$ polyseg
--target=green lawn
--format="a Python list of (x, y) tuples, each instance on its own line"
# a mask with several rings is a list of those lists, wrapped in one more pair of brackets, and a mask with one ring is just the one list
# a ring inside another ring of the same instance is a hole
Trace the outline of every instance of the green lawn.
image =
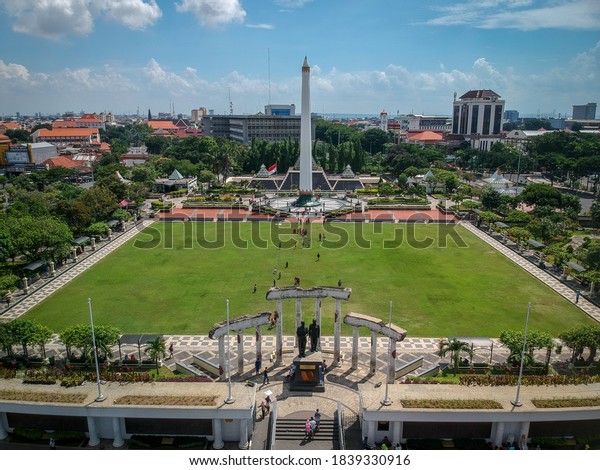
[[(275, 304), (266, 300), (265, 295), (274, 282), (273, 268), (283, 273), (277, 285), (292, 285), (294, 276), (301, 277), (301, 286), (337, 285), (338, 279), (353, 290), (350, 300), (342, 303), (342, 313), (358, 312), (388, 320), (390, 300), (393, 304), (393, 323), (405, 328), (412, 337), (442, 337), (452, 335), (497, 337), (504, 329), (523, 329), (528, 301), (532, 304), (530, 327), (556, 335), (574, 325), (593, 322), (585, 314), (468, 232), (457, 226), (446, 229), (441, 225), (359, 224), (332, 224), (328, 230), (326, 242), (317, 241), (326, 228), (320, 224), (310, 225), (312, 248), (294, 248), (290, 225), (277, 226), (269, 223), (176, 223), (170, 224), (156, 223), (32, 310), (26, 317), (47, 325), (58, 333), (71, 324), (89, 322), (87, 299), (91, 297), (95, 323), (116, 326), (125, 333), (149, 333), (206, 335), (214, 323), (226, 319), (226, 298), (230, 299), (230, 317), (275, 310)], [(334, 302), (326, 299), (323, 304), (322, 335), (333, 334)], [(285, 333), (291, 334), (293, 330), (295, 302), (284, 301), (283, 316)], [(310, 321), (314, 315), (315, 302), (303, 301), (303, 317)], [(467, 247), (458, 247), (453, 238), (443, 235), (447, 230), (455, 230)], [(384, 248), (384, 241), (400, 240), (400, 232), (404, 238), (397, 248)], [(422, 242), (433, 241), (430, 247), (416, 248), (414, 240)], [(351, 334), (350, 327), (343, 326), (343, 335)], [(278, 239), (284, 240), (278, 249)], [(252, 293), (255, 282), (258, 290)]]

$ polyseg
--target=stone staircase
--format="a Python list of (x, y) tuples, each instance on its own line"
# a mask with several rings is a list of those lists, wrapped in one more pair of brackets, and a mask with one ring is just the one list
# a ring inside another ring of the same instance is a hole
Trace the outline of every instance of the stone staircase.
[[(291, 419), (283, 418), (277, 420), (275, 435), (275, 449), (286, 449), (298, 446), (301, 442), (305, 440), (305, 419)], [(336, 450), (340, 447), (338, 428), (334, 419), (321, 419), (320, 428), (315, 434), (311, 440), (311, 448), (327, 449)]]

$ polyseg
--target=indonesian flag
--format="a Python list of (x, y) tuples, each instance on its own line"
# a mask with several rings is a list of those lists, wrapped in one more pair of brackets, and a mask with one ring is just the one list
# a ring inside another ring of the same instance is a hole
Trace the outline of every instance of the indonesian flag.
[(276, 163), (274, 164), (268, 168), (268, 174), (271, 175), (277, 172), (277, 165)]

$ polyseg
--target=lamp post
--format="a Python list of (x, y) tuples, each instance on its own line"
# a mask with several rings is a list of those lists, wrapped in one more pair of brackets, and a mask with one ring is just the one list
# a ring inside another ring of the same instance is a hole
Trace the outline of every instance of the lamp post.
[(98, 395), (95, 401), (99, 402), (104, 401), (106, 397), (103, 396), (101, 389), (99, 366), (97, 351), (93, 318), (91, 302), (91, 298), (88, 298), (88, 302), (90, 317), (91, 329), (93, 346), (95, 363), (97, 379)]
[(527, 312), (525, 328), (524, 335), (524, 339), (521, 358), (517, 387), (517, 393), (514, 401), (511, 401), (511, 404), (516, 407), (523, 406), (519, 399), (521, 383), (524, 364), (525, 353), (526, 349), (527, 336), (528, 324), (530, 313), (531, 307), (531, 303), (529, 303)]
[[(392, 404), (392, 402), (389, 397), (388, 393), (389, 387), (389, 370), (386, 379), (385, 393), (385, 397), (381, 404), (385, 406), (388, 406)], [(392, 301), (390, 301), (389, 320), (388, 326), (391, 330), (392, 312)], [(388, 362), (391, 355), (391, 335), (388, 339)], [(389, 369), (389, 364), (388, 367)]]
[(230, 325), (229, 308), (229, 298), (226, 302), (227, 308), (227, 364), (228, 386), (228, 396), (224, 403), (229, 404), (234, 402), (235, 400), (232, 395), (231, 386), (231, 380), (230, 357), (230, 344), (229, 329)]

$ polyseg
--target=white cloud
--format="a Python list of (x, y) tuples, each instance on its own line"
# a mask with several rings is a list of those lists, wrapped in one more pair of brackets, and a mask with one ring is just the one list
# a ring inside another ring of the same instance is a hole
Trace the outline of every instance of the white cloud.
[(600, 29), (600, 2), (596, 0), (569, 0), (559, 3), (553, 0), (544, 0), (535, 4), (532, 0), (486, 0), (482, 1), (472, 0), (465, 3), (459, 3), (433, 9), (441, 12), (440, 16), (426, 22), (431, 25), (446, 26), (466, 24), (485, 29), (515, 29), (527, 31), (546, 29), (591, 30)]
[(182, 2), (176, 5), (177, 11), (183, 13), (192, 13), (203, 26), (213, 27), (222, 25), (233, 22), (243, 23), (246, 13), (242, 7), (239, 0), (182, 0)]
[(163, 15), (155, 0), (38, 0), (34, 1), (14, 0), (3, 0), (5, 15), (14, 18), (13, 27), (14, 31), (50, 39), (57, 39), (70, 34), (82, 36), (88, 35), (93, 31), (95, 18), (100, 15), (104, 15), (109, 19), (132, 29), (140, 30), (154, 24)]
[(16, 79), (25, 81), (29, 81), (29, 72), (26, 67), (20, 64), (11, 64), (13, 63), (6, 64), (4, 61), (0, 60), (0, 77), (4, 80), (12, 80)]
[(271, 24), (261, 23), (257, 24), (246, 24), (245, 26), (249, 28), (260, 29), (272, 30), (276, 28)]
[(149, 26), (153, 25), (161, 18), (162, 12), (155, 0), (151, 0), (147, 3), (142, 0), (106, 0), (105, 12), (108, 17), (114, 21), (134, 30), (142, 30)]
[(275, 0), (275, 3), (281, 6), (288, 8), (299, 8), (303, 6), (308, 3), (312, 2), (314, 0)]

